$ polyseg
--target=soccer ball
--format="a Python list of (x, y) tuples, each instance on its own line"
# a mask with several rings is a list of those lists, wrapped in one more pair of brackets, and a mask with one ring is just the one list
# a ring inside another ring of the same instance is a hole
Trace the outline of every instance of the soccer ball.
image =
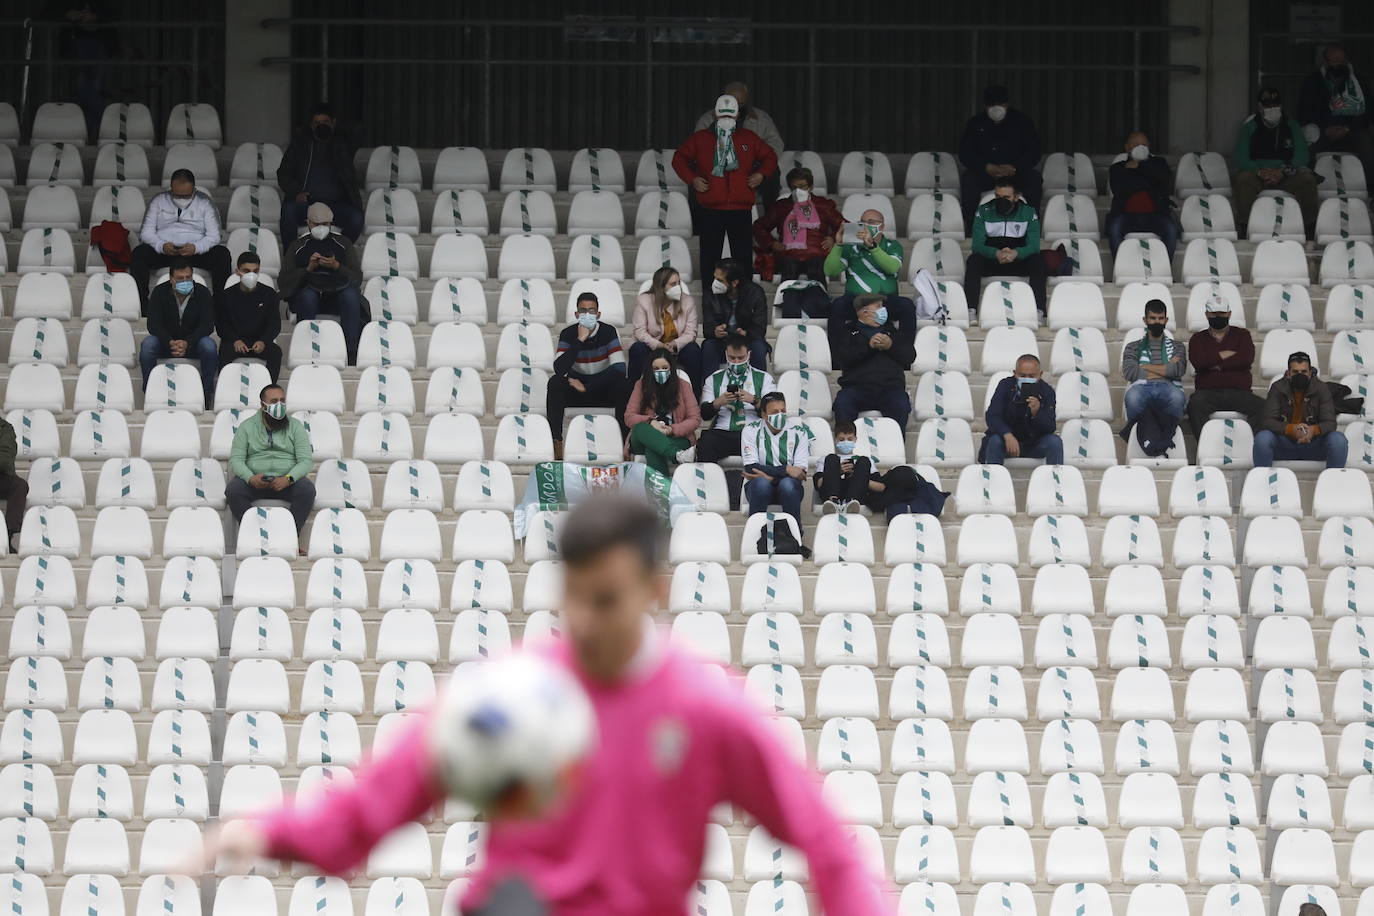
[(480, 809), (499, 808), (515, 790), (521, 790), (523, 813), (543, 809), (559, 798), (577, 764), (592, 750), (596, 736), (595, 716), (590, 702), (572, 674), (547, 658), (526, 651), (466, 666), (454, 672), (436, 708), (430, 728), (429, 743), (442, 783), (450, 794)]

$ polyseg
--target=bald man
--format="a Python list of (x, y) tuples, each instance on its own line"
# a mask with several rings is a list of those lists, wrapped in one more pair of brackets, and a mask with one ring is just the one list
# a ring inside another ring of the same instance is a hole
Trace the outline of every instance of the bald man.
[(835, 243), (828, 252), (824, 264), (824, 271), (827, 277), (845, 276), (845, 293), (833, 301), (831, 317), (846, 321), (854, 317), (853, 303), (856, 296), (873, 294), (882, 297), (887, 308), (896, 318), (915, 317), (915, 308), (911, 300), (897, 295), (899, 279), (903, 261), (903, 250), (900, 242), (885, 235), (885, 217), (880, 211), (871, 209), (861, 213), (857, 241), (845, 243), (843, 226), (835, 233)]

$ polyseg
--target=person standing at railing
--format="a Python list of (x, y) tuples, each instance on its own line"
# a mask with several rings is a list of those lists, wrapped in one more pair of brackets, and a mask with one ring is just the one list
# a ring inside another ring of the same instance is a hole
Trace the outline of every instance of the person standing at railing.
[(279, 237), (284, 247), (298, 236), (300, 227), (306, 223), (306, 211), (312, 203), (325, 203), (333, 214), (333, 225), (351, 242), (356, 242), (365, 223), (360, 200), (357, 177), (353, 163), (355, 147), (338, 127), (336, 115), (328, 103), (318, 103), (312, 110), (306, 126), (295, 134), (283, 155), (277, 174), (283, 202)]

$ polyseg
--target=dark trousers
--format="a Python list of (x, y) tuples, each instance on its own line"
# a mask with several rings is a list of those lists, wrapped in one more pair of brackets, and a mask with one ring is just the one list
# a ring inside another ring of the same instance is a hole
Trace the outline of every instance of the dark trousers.
[[(300, 232), (300, 227), (306, 224), (306, 212), (312, 201), (301, 203), (291, 198), (282, 203), (279, 240), (284, 248), (297, 238)], [(356, 241), (364, 226), (364, 212), (347, 201), (323, 201), (333, 210), (333, 224), (351, 241)]]
[[(714, 372), (725, 364), (725, 349), (729, 338), (721, 339), (708, 336), (701, 345), (701, 370), (704, 376)], [(769, 347), (765, 340), (757, 337), (747, 340), (750, 354), (749, 361), (752, 367), (761, 371), (766, 371)]]
[(7, 500), (4, 515), (8, 536), (11, 540), (20, 533), (26, 509), (26, 504), (29, 488), (25, 479), (13, 474), (0, 474), (0, 496)]
[[(218, 372), (218, 354), (213, 339), (207, 336), (202, 338), (189, 348), (184, 358), (198, 360), (206, 407), (213, 405), (213, 394)], [(139, 354), (143, 383), (142, 389), (146, 392), (149, 377), (159, 360), (172, 357), (169, 343), (150, 335), (144, 338), (140, 346)]]
[(363, 325), (362, 316), (362, 297), (358, 288), (350, 286), (333, 292), (322, 292), (303, 285), (290, 297), (290, 307), (300, 321), (312, 320), (321, 312), (338, 315), (346, 343), (348, 365), (356, 365), (357, 351)]
[(912, 409), (910, 398), (904, 387), (848, 386), (840, 389), (834, 398), (832, 409), (835, 420), (855, 421), (862, 411), (877, 410), (885, 417), (896, 421), (904, 432)]
[[(973, 216), (982, 195), (994, 189), (995, 179), (982, 170), (968, 170), (962, 176), (960, 186), (960, 195), (965, 225), (971, 238)], [(1042, 193), (1042, 176), (1038, 170), (1034, 169), (1014, 175), (1017, 185), (1017, 191), (1030, 204), (1038, 209)]]
[(981, 300), (981, 283), (986, 276), (1021, 276), (1027, 278), (1033, 294), (1038, 311), (1043, 315), (1046, 310), (1046, 290), (1047, 280), (1043, 259), (1039, 253), (1004, 264), (973, 252), (967, 258), (964, 284), (965, 294), (971, 310), (977, 310)]
[(1105, 225), (1111, 252), (1114, 258), (1127, 232), (1148, 232), (1160, 238), (1163, 242), (1170, 259), (1174, 255), (1179, 236), (1179, 227), (1170, 214), (1160, 213), (1124, 213), (1108, 214)]
[(623, 436), (625, 432), (624, 415), (631, 389), (629, 382), (623, 373), (608, 369), (594, 375), (577, 374), (573, 376), (584, 385), (585, 391), (578, 391), (569, 384), (569, 376), (552, 376), (547, 384), (546, 403), (547, 417), (554, 441), (562, 441), (564, 432), (564, 414), (568, 407), (588, 407), (613, 408)]
[[(271, 381), (275, 384), (278, 379), (282, 358), (281, 348), (275, 343), (270, 342), (265, 345), (263, 352), (242, 354), (235, 351), (232, 341), (222, 341), (218, 350), (219, 364), (221, 368), (235, 361), (251, 359), (261, 359), (266, 365)], [(252, 341), (244, 341), (251, 345)]]
[[(140, 244), (132, 250), (129, 272), (136, 284), (145, 316), (150, 277), (154, 270), (167, 266), (181, 257), (164, 254), (145, 244)], [(211, 276), (212, 294), (219, 294), (232, 271), (229, 250), (223, 245), (216, 245), (202, 254), (196, 254), (187, 259), (193, 267), (207, 270)]]
[(780, 280), (784, 281), (795, 280), (804, 275), (809, 279), (823, 284), (827, 282), (823, 267), (824, 258), (820, 257), (808, 259), (795, 259), (783, 254), (775, 254), (775, 265)]
[(721, 258), (724, 240), (728, 235), (732, 257), (744, 263), (752, 276), (753, 259), (751, 210), (722, 210), (700, 207), (697, 212), (696, 229), (699, 239), (699, 277), (703, 296), (710, 289), (716, 264)]
[(1212, 413), (1218, 411), (1237, 411), (1243, 413), (1253, 430), (1261, 429), (1265, 400), (1247, 389), (1227, 388), (1200, 388), (1194, 390), (1187, 403), (1187, 415), (1195, 439), (1200, 436), (1200, 432)]
[(711, 428), (699, 433), (697, 445), (697, 461), (705, 463), (717, 463), (727, 457), (737, 457), (742, 454), (741, 431)]
[(853, 470), (848, 474), (842, 473), (841, 466), (844, 459), (838, 453), (825, 457), (821, 473), (816, 476), (814, 481), (817, 493), (823, 501), (836, 500), (842, 502), (853, 500), (864, 501), (869, 495), (868, 485), (871, 474), (871, 460), (866, 457), (852, 457)]
[[(693, 392), (698, 393), (701, 388), (703, 379), (702, 366), (702, 351), (699, 345), (694, 342), (681, 348), (677, 355), (679, 367), (686, 372), (691, 381)], [(627, 376), (632, 388), (634, 382), (640, 379), (650, 362), (650, 356), (655, 348), (641, 341), (636, 341), (629, 349), (627, 361)]]
[(226, 485), (226, 501), (236, 524), (240, 523), (243, 515), (252, 504), (264, 500), (280, 500), (289, 502), (291, 511), (298, 533), (302, 531), (314, 504), (316, 492), (313, 482), (308, 478), (302, 478), (280, 491), (253, 488), (247, 481), (233, 476)]

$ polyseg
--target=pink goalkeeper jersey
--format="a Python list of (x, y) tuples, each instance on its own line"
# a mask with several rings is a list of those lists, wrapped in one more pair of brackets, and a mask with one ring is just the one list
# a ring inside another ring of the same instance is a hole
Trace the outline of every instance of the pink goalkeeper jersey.
[[(641, 673), (614, 684), (595, 683), (578, 675), (594, 706), (600, 731), (598, 744), (573, 795), (553, 815), (536, 821), (496, 823), (490, 829), (484, 869), (472, 880), (462, 906), (477, 907), (503, 878), (517, 875), (529, 883), (557, 916), (682, 916), (701, 869), (706, 827), (715, 804), (728, 801), (750, 813), (775, 837), (799, 849), (808, 860), (811, 882), (826, 912), (832, 916), (889, 916), (894, 910), (880, 877), (874, 876), (856, 854), (852, 837), (823, 802), (816, 779), (784, 749), (765, 717), (734, 683), (728, 685), (696, 659), (665, 645)], [(264, 816), (270, 856), (307, 862), (328, 873), (343, 873), (357, 866), (391, 829), (429, 813), (445, 799), (427, 758), (424, 723), (417, 724), (379, 757), (361, 767), (353, 784), (327, 793), (315, 802)], [(550, 650), (577, 674), (565, 645)]]

